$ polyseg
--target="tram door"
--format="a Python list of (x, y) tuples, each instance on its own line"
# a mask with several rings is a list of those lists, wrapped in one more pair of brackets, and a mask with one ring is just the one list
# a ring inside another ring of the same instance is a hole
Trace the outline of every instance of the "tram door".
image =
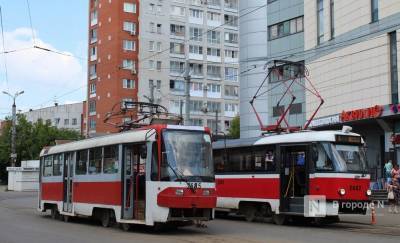
[(291, 145), (289, 146), (281, 146), (280, 149), (281, 153), (280, 174), (280, 211), (285, 212), (304, 213), (304, 196), (308, 194), (308, 182), (309, 178), (308, 167), (308, 145)]
[(145, 218), (144, 211), (145, 213), (145, 197), (144, 199), (145, 191), (145, 163), (140, 154), (142, 146), (145, 146), (141, 144), (129, 144), (123, 146), (123, 161), (124, 165), (123, 178), (124, 183), (123, 198), (123, 219), (131, 219), (144, 220)]
[(65, 212), (72, 213), (72, 200), (73, 192), (72, 188), (73, 182), (73, 153), (65, 153), (64, 155), (63, 182), (63, 211)]

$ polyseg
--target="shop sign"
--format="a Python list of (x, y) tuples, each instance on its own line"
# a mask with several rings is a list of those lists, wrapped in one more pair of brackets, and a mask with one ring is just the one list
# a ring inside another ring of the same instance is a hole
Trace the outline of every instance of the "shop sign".
[(391, 136), (391, 140), (392, 144), (400, 144), (400, 134), (394, 134)]
[(383, 111), (383, 106), (377, 105), (376, 106), (363, 109), (361, 109), (350, 111), (343, 111), (340, 116), (341, 116), (341, 121), (344, 122), (359, 120), (371, 118), (377, 118), (381, 116)]
[(314, 119), (311, 122), (309, 126), (310, 127), (318, 127), (323, 126), (336, 124), (340, 123), (340, 115), (338, 114), (336, 115), (330, 116), (322, 118)]

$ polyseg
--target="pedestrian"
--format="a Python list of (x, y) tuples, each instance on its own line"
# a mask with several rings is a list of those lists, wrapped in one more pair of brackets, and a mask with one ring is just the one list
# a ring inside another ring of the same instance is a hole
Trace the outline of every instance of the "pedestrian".
[(391, 160), (387, 160), (384, 166), (385, 180), (385, 188), (387, 188), (391, 181), (392, 175), (392, 171), (393, 167), (392, 162)]
[(392, 179), (396, 180), (396, 182), (400, 183), (400, 171), (399, 166), (400, 165), (396, 164), (392, 167), (394, 168), (391, 170)]
[(388, 200), (390, 205), (389, 208), (389, 213), (398, 213), (397, 205), (399, 200), (400, 189), (398, 185), (400, 184), (396, 183), (396, 180), (393, 179), (388, 186)]

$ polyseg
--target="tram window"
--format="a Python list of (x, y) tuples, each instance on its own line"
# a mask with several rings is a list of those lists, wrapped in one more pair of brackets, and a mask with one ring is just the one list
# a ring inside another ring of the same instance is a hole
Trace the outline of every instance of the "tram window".
[(315, 162), (315, 169), (319, 171), (329, 171), (333, 170), (333, 166), (332, 162), (327, 155), (323, 147), (321, 146), (328, 146), (319, 144), (317, 146), (318, 156), (317, 160), (313, 162)]
[(116, 145), (114, 146), (110, 146), (104, 147), (104, 156), (103, 169), (103, 173), (108, 174), (118, 173), (119, 165), (119, 155), (118, 146)]
[(102, 161), (102, 148), (100, 147), (98, 148), (93, 148), (89, 150), (89, 171), (88, 169), (89, 174), (97, 174), (101, 173)]
[(254, 153), (254, 166), (256, 171), (267, 171), (272, 172), (276, 170), (276, 164), (274, 152), (271, 148), (259, 147), (261, 148), (255, 148)]
[(54, 155), (53, 166), (53, 176), (60, 176), (62, 173), (62, 154), (57, 154), (59, 155)]
[(226, 171), (237, 172), (251, 171), (253, 169), (252, 166), (252, 154), (250, 149), (248, 148), (236, 148), (234, 149), (228, 150), (228, 165), (227, 163), (228, 168), (224, 170)]
[(44, 160), (44, 163), (43, 176), (46, 177), (52, 176), (53, 169), (53, 165), (52, 160), (53, 160), (52, 156), (46, 156)]
[(87, 150), (82, 150), (77, 152), (77, 157), (76, 161), (77, 161), (76, 165), (76, 169), (75, 173), (78, 175), (85, 175), (87, 171), (87, 159), (88, 153), (87, 155)]
[(213, 153), (214, 157), (214, 161), (215, 167), (216, 172), (224, 172), (228, 169), (227, 168), (225, 164), (224, 155), (224, 150), (215, 150)]
[(152, 154), (151, 171), (151, 180), (154, 181), (158, 180), (158, 150), (157, 143), (153, 143), (152, 150)]

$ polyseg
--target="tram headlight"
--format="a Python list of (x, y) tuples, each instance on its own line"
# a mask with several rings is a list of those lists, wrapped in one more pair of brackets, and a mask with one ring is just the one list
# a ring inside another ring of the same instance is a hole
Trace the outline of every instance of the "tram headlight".
[(209, 196), (211, 194), (210, 191), (211, 190), (205, 189), (203, 191), (203, 196)]
[(344, 190), (343, 188), (339, 190), (339, 194), (342, 196), (344, 196), (346, 193), (345, 188)]
[(366, 192), (367, 197), (368, 196), (371, 196), (372, 192), (369, 188)]
[(175, 194), (178, 196), (183, 196), (184, 194), (184, 190), (182, 189), (176, 189)]

